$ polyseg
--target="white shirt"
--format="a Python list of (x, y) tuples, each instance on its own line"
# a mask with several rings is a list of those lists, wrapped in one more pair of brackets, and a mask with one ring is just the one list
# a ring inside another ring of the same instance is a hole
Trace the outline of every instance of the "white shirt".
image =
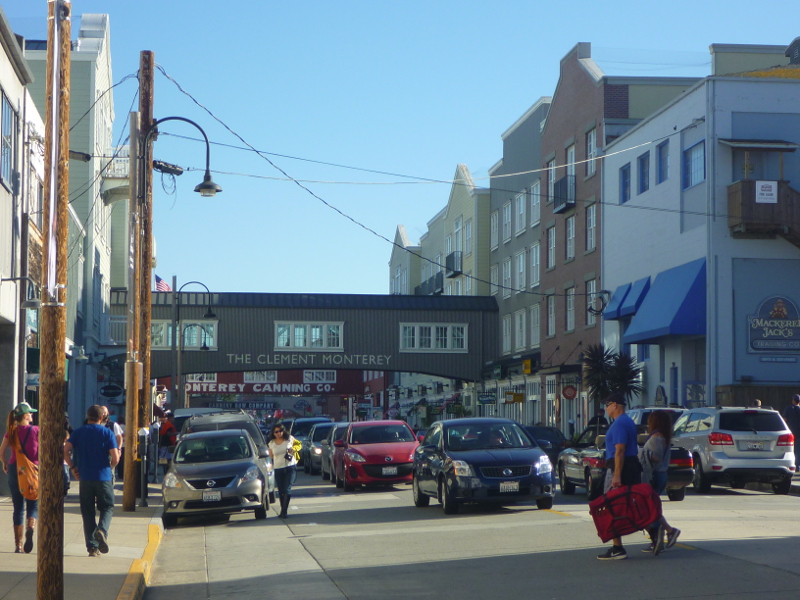
[(289, 462), (285, 458), (286, 453), (291, 450), (294, 440), (295, 439), (291, 436), (281, 444), (277, 444), (275, 440), (270, 441), (268, 445), (273, 454), (273, 467), (276, 469), (284, 468), (296, 465), (297, 461), (292, 452), (292, 458)]

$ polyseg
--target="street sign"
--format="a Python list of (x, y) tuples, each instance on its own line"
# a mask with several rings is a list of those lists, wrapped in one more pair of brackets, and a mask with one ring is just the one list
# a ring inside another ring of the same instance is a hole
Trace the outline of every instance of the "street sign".
[(577, 395), (577, 388), (571, 385), (566, 385), (562, 390), (562, 395), (565, 399), (570, 400), (574, 399)]
[(524, 403), (524, 394), (520, 393), (506, 392), (505, 397), (505, 404), (512, 403)]
[(478, 397), (478, 402), (482, 404), (488, 404), (496, 402), (496, 398), (495, 394), (479, 394)]
[(106, 398), (114, 398), (121, 395), (125, 390), (119, 385), (114, 383), (103, 386), (100, 390), (100, 395)]

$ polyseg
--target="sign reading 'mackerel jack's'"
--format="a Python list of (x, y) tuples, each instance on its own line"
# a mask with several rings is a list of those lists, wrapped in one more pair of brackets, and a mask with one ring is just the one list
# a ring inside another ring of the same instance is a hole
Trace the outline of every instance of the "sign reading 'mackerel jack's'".
[(783, 296), (774, 296), (766, 299), (760, 304), (756, 314), (748, 316), (748, 337), (749, 343), (748, 352), (764, 352), (775, 353), (790, 352), (795, 353), (800, 352), (800, 315), (794, 302)]
[(364, 367), (377, 366), (386, 367), (390, 366), (391, 355), (352, 354), (334, 353), (306, 353), (302, 354), (290, 353), (261, 354), (255, 355), (247, 353), (245, 354), (227, 353), (228, 364), (241, 365), (252, 365), (275, 366), (285, 365), (306, 366), (343, 366)]

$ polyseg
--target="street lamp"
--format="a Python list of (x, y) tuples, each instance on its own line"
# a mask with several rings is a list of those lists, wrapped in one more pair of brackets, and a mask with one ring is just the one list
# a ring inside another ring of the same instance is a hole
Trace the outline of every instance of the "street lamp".
[(41, 307), (41, 300), (37, 296), (36, 292), (37, 286), (28, 276), (19, 277), (0, 278), (0, 283), (7, 281), (23, 281), (27, 282), (26, 299), (20, 303), (20, 309), (37, 309)]

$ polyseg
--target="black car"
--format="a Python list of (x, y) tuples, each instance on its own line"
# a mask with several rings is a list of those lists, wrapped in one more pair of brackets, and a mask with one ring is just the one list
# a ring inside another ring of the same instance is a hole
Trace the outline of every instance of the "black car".
[[(333, 421), (327, 417), (309, 417), (307, 418), (299, 418), (292, 420), (288, 420), (283, 422), (290, 435), (301, 442), (304, 446), (307, 444), (309, 433), (314, 426), (319, 423), (329, 423)], [(301, 452), (298, 465), (303, 466), (305, 463), (305, 455)]]
[(552, 509), (554, 494), (553, 469), (549, 459), (517, 422), (508, 419), (488, 418), (469, 418), (439, 421), (429, 427), (423, 444), (415, 450), (412, 477), (413, 499), (417, 507), (428, 506), (431, 497), (438, 499), (446, 514), (454, 514), (461, 503), (480, 503), (513, 504), (534, 499), (539, 509)]
[(545, 452), (550, 459), (552, 464), (556, 464), (559, 453), (567, 447), (567, 439), (561, 430), (556, 427), (546, 426), (523, 426), (524, 430), (530, 435)]

